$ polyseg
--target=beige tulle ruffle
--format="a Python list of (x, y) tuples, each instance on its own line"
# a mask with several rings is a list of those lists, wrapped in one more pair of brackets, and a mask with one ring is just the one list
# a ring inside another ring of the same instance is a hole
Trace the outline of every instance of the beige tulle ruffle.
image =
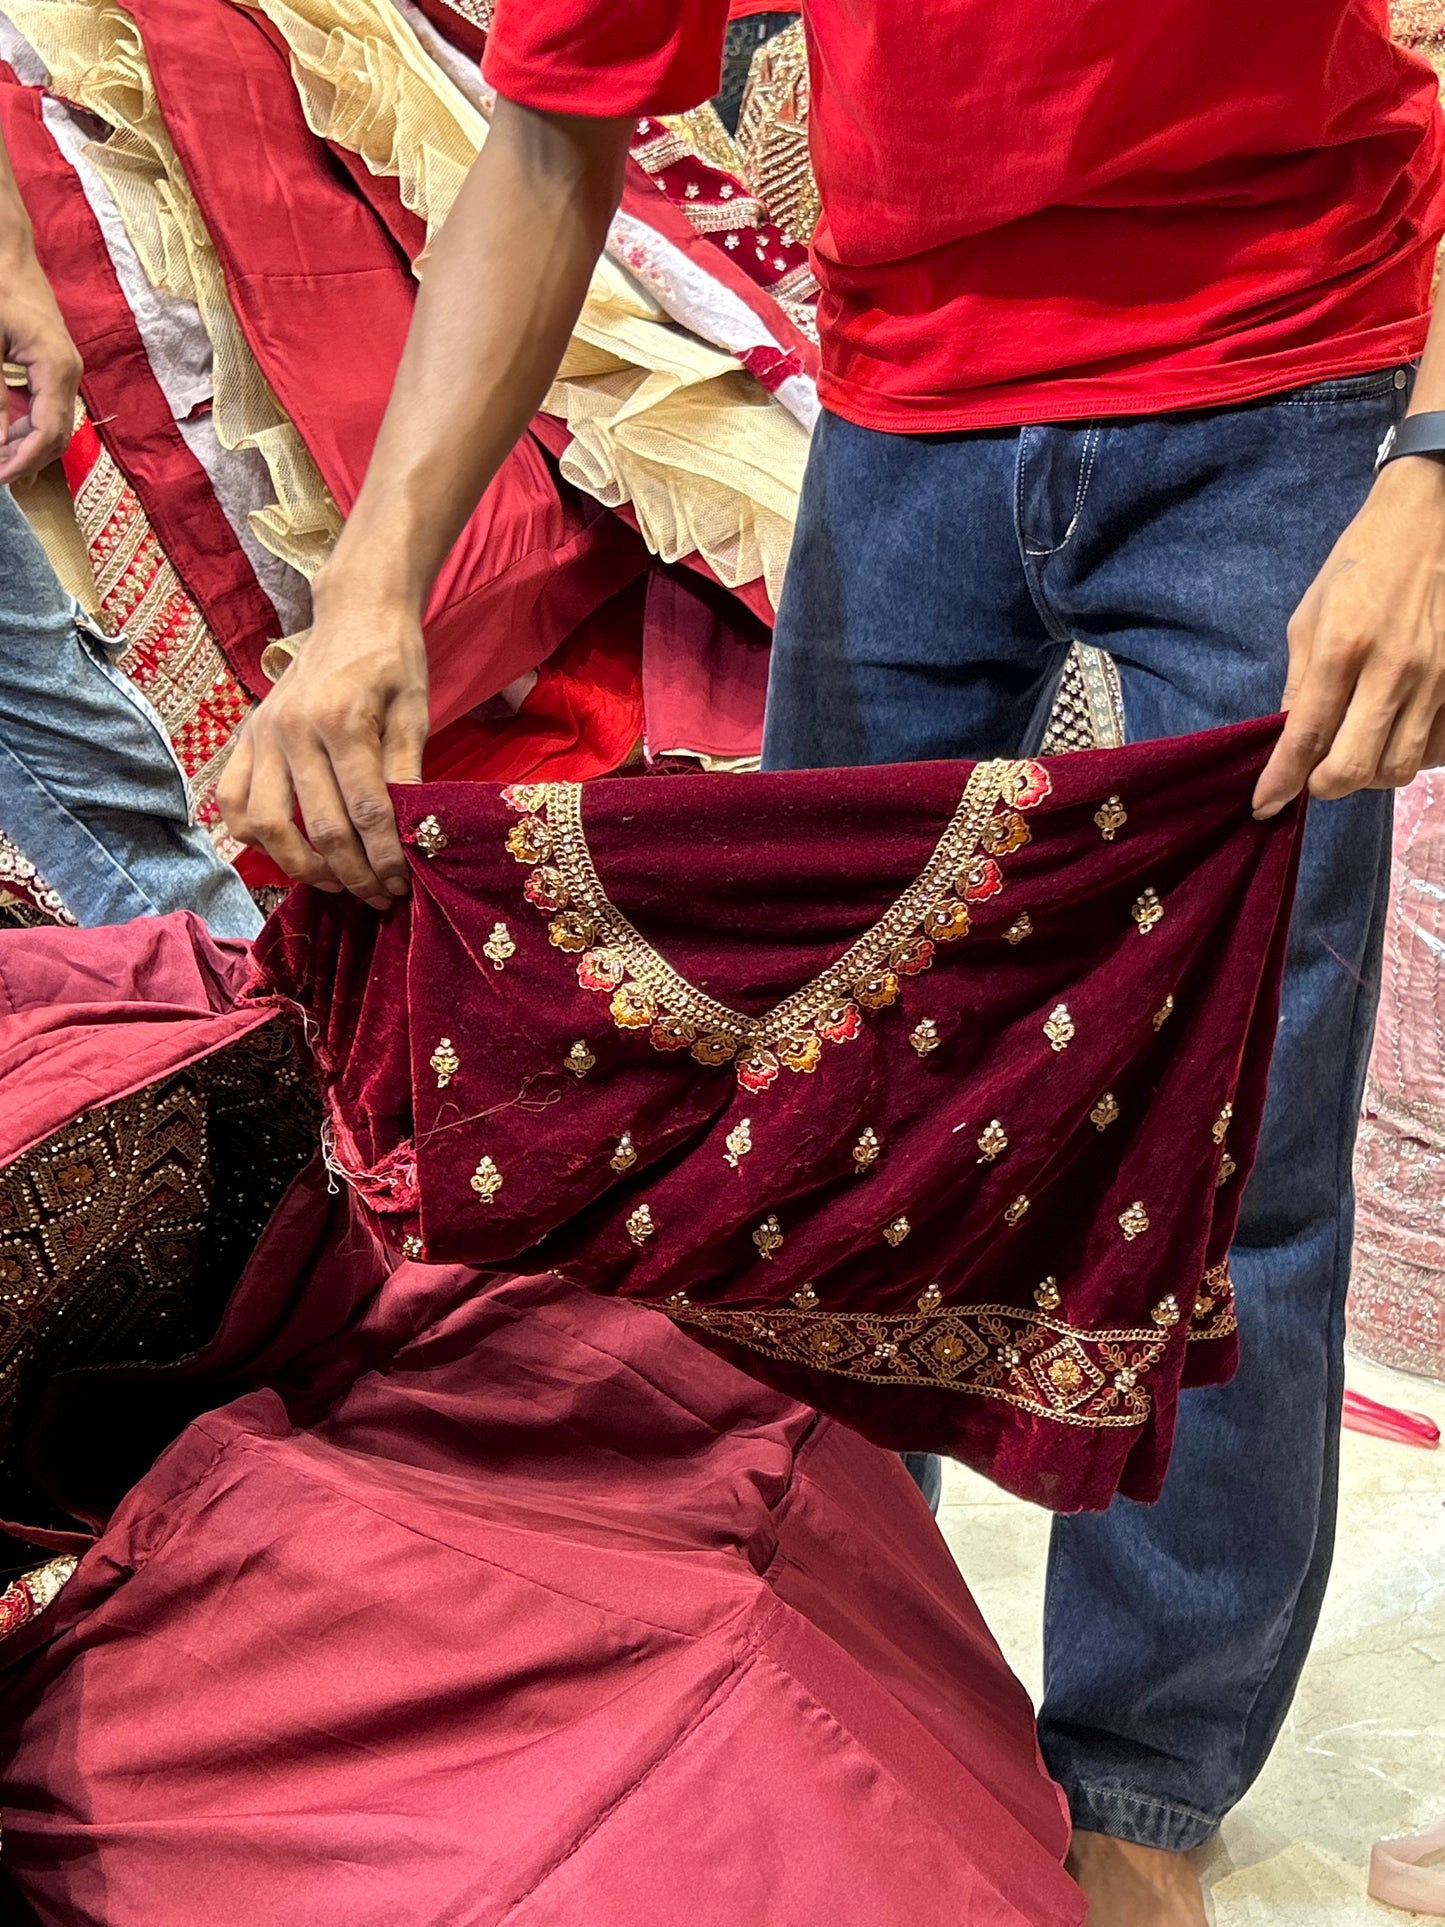
[(266, 465), (276, 500), (248, 517), (263, 546), (310, 577), (320, 567), (339, 533), (341, 517), (298, 432), (286, 417), (249, 350), (228, 297), (219, 262), (159, 112), (140, 34), (130, 17), (104, 0), (5, 0), (7, 14), (45, 62), (56, 92), (92, 113), (113, 131), (87, 151), (115, 201), (142, 268), (154, 287), (196, 304), (213, 348), (213, 427), (223, 448), (258, 450)]
[[(630, 503), (649, 546), (669, 562), (696, 551), (730, 588), (760, 578), (777, 603), (807, 452), (807, 432), (731, 358), (673, 325), (647, 293), (617, 265), (606, 258), (598, 264), (572, 343), (545, 407), (565, 421), (574, 439), (561, 464), (566, 478), (613, 509)], [(396, 178), (404, 203), (436, 233), (487, 134), (487, 123), (427, 53), (391, 0), (234, 0), (265, 14), (289, 45), (295, 82), (312, 130), (359, 155), (374, 174)]]

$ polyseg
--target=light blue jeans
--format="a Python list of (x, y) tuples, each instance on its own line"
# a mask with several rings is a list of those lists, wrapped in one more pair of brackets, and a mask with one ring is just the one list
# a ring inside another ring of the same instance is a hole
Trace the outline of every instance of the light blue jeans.
[[(825, 415), (815, 436), (773, 650), (764, 761), (773, 768), (1015, 754), (1036, 747), (1071, 637), (1112, 650), (1120, 667), (1128, 736), (1139, 740), (1181, 734), (1273, 711), (1283, 691), (1287, 620), (1370, 487), (1377, 448), (1408, 402), (1409, 370), (1395, 367), (1226, 410), (919, 438), (873, 432)], [(1259, 1772), (1286, 1714), (1316, 1623), (1332, 1556), (1343, 1367), (1343, 1318), (1352, 1236), (1351, 1152), (1374, 1016), (1390, 855), (1391, 797), (1378, 791), (1310, 808), (1264, 1130), (1232, 1257), (1244, 1361), (1233, 1384), (1184, 1394), (1165, 1492), (1155, 1507), (1120, 1500), (1105, 1514), (1056, 1521), (1048, 1572), (1041, 1747), (1081, 1826), (1147, 1845), (1182, 1851), (1203, 1843)]]
[(236, 871), (216, 855), (209, 836), (193, 822), (188, 786), (159, 718), (137, 688), (110, 661), (57, 580), (37, 540), (8, 490), (0, 487), (0, 829), (20, 848), (83, 926), (111, 924), (188, 907), (219, 937), (254, 937), (262, 920)]

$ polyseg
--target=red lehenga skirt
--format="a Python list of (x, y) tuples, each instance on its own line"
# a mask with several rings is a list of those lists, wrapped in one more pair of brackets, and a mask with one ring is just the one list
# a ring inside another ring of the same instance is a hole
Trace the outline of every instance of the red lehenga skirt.
[(246, 956), (180, 917), (108, 932), (17, 932), (0, 939), (0, 1269), (8, 1287), (0, 1347), (0, 1490), (14, 1538), (70, 1557), (0, 1602), (0, 1782), (7, 1880), (46, 1927), (433, 1927), (453, 1923), (813, 1927), (821, 1919), (878, 1927), (1035, 1927), (1083, 1921), (1083, 1901), (1061, 1870), (1068, 1821), (1037, 1756), (1029, 1710), (896, 1458), (709, 1352), (656, 1313), (539, 1277), (490, 1282), (462, 1267), (385, 1262), (317, 1158), (301, 1165), (314, 1114), (274, 1013), (236, 1003)]

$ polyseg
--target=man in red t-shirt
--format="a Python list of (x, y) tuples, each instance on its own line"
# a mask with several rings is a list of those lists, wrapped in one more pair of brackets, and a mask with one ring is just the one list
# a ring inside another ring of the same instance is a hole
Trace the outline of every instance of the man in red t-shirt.
[[(1253, 1780), (1283, 1719), (1313, 1631), (1329, 1563), (1351, 1221), (1349, 1159), (1373, 1016), (1393, 787), (1445, 756), (1445, 329), (1427, 333), (1432, 255), (1445, 215), (1434, 77), (1389, 42), (1384, 0), (1136, 0), (1069, 8), (972, 0), (808, 0), (823, 398), (774, 645), (764, 756), (774, 767), (1016, 753), (1034, 744), (1071, 639), (1106, 646), (1119, 663), (1130, 736), (1173, 735), (1288, 706), (1289, 721), (1254, 799), (1267, 816), (1307, 785), (1317, 799), (1306, 840), (1268, 1118), (1233, 1257), (1245, 1362), (1233, 1386), (1186, 1398), (1161, 1503), (1058, 1522), (1050, 1564), (1041, 1742), (1078, 1823), (1072, 1863), (1103, 1927), (1185, 1927), (1206, 1917), (1189, 1857)], [(416, 780), (427, 717), (421, 606), (453, 538), (549, 386), (604, 243), (636, 118), (686, 109), (714, 92), (729, 0), (500, 0), (484, 66), (500, 97), (488, 143), (435, 247), (366, 485), (316, 590), (309, 649), (252, 721), (223, 791), (231, 827), (301, 876), (384, 903), (407, 886), (383, 779)]]

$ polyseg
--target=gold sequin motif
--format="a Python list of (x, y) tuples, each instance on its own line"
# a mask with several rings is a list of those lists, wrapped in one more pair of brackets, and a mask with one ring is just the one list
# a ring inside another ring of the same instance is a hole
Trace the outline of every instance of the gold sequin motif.
[(980, 1155), (980, 1162), (992, 1163), (1007, 1150), (1010, 1141), (999, 1119), (994, 1119), (985, 1128), (976, 1141)]
[(442, 1037), (429, 1059), (429, 1064), (436, 1077), (436, 1089), (446, 1089), (460, 1068), (460, 1060), (449, 1038)]
[(870, 1126), (865, 1128), (853, 1149), (852, 1156), (855, 1174), (860, 1177), (868, 1173), (881, 1155), (881, 1144), (873, 1128)]
[(769, 1214), (752, 1234), (752, 1239), (761, 1257), (765, 1260), (770, 1260), (775, 1252), (780, 1249), (784, 1241), (782, 1229), (776, 1214)]
[(1106, 1092), (1091, 1110), (1090, 1120), (1101, 1133), (1109, 1128), (1120, 1117), (1120, 1108), (1112, 1092)]
[(941, 1042), (935, 1021), (930, 1018), (923, 1018), (910, 1033), (909, 1042), (921, 1059), (939, 1048)]
[(1066, 1004), (1061, 1002), (1054, 1007), (1043, 1026), (1043, 1032), (1055, 1054), (1064, 1051), (1076, 1035), (1076, 1026)]
[(494, 969), (501, 971), (515, 953), (516, 947), (505, 921), (496, 921), (491, 933), (482, 946), (484, 955), (492, 962)]
[(1026, 1195), (1020, 1194), (1006, 1210), (1004, 1214), (1005, 1221), (1011, 1226), (1017, 1226), (1029, 1212), (1031, 1200)]
[(1034, 927), (1030, 915), (1026, 912), (1018, 916), (1005, 932), (1006, 941), (1015, 946), (1021, 943), (1033, 934)]
[(629, 1236), (633, 1243), (640, 1248), (655, 1234), (657, 1228), (652, 1217), (649, 1205), (642, 1203), (637, 1206), (626, 1220), (626, 1228)]
[(883, 1237), (890, 1246), (896, 1248), (907, 1238), (911, 1230), (911, 1225), (906, 1216), (899, 1216), (886, 1226), (883, 1231)]
[(1142, 1202), (1135, 1201), (1119, 1216), (1118, 1221), (1126, 1241), (1131, 1242), (1148, 1231), (1151, 1222)]
[(737, 1169), (742, 1158), (750, 1153), (753, 1148), (750, 1124), (750, 1119), (744, 1117), (734, 1129), (728, 1133), (725, 1139), (725, 1161), (732, 1169)]
[(571, 1045), (565, 1059), (565, 1067), (579, 1079), (584, 1078), (594, 1067), (597, 1060), (583, 1040), (577, 1040)]
[(638, 1161), (638, 1155), (630, 1132), (624, 1132), (619, 1139), (616, 1147), (610, 1159), (610, 1164), (613, 1171), (621, 1175), (631, 1170)]
[(414, 834), (415, 843), (429, 859), (434, 857), (447, 846), (449, 840), (435, 815), (429, 814), (417, 824)]
[(1128, 815), (1119, 796), (1111, 795), (1094, 814), (1094, 820), (1105, 842), (1112, 842), (1128, 820)]
[(1162, 903), (1157, 893), (1152, 887), (1147, 887), (1132, 906), (1131, 915), (1141, 935), (1148, 935), (1163, 918), (1164, 912)]
[(1061, 1298), (1056, 1279), (1051, 1275), (1043, 1280), (1035, 1289), (1033, 1295), (1036, 1303), (1044, 1312), (1053, 1312), (1058, 1308)]
[(490, 1156), (482, 1156), (470, 1180), (470, 1186), (483, 1203), (491, 1203), (503, 1186), (502, 1174)]

